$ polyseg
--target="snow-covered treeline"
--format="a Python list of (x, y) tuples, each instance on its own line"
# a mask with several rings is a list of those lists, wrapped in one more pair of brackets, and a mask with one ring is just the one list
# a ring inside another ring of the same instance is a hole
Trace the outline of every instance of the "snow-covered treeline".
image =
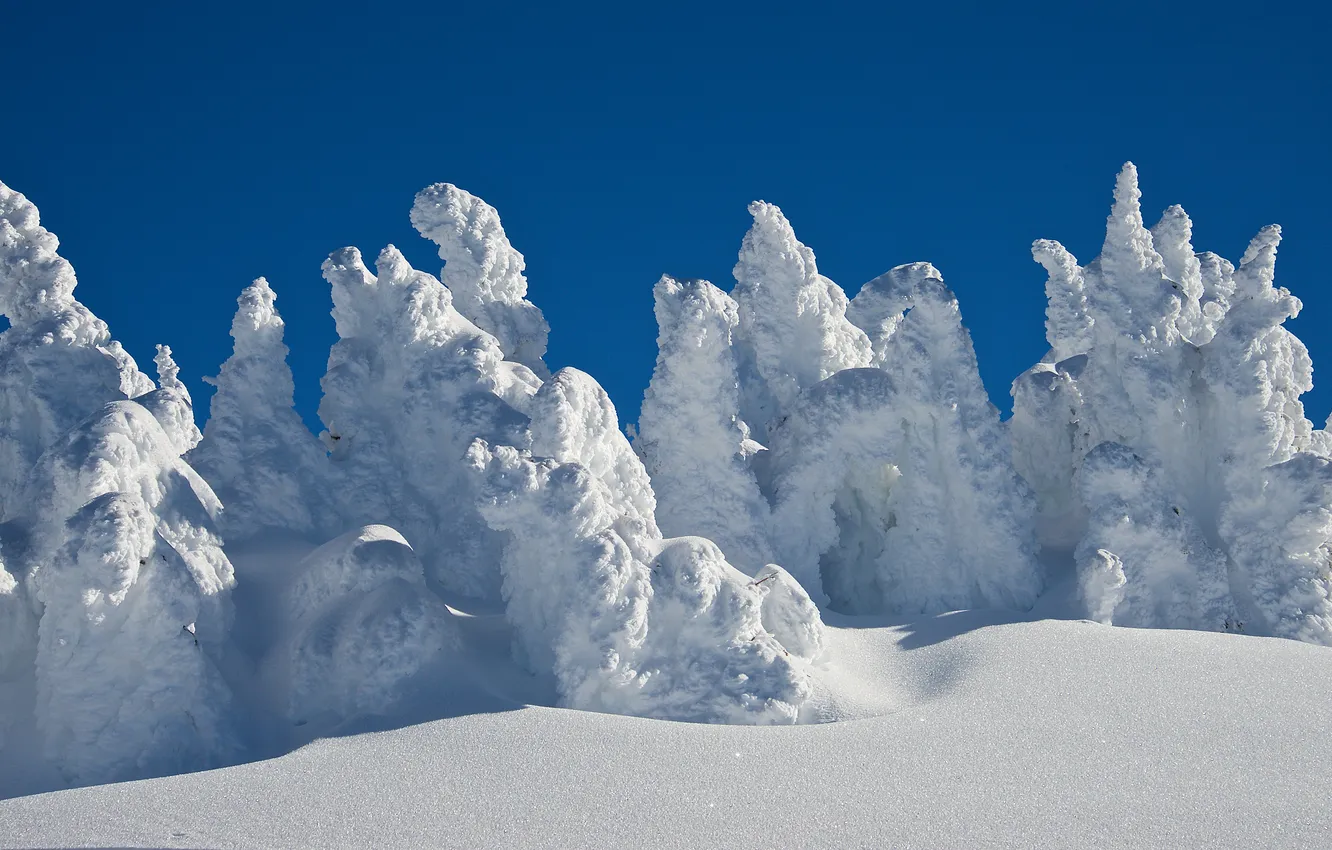
[[(0, 305), (11, 326), (0, 335), (0, 751), (22, 737), (72, 780), (90, 781), (220, 764), (248, 746), (245, 704), (260, 687), (268, 709), (293, 724), (386, 712), (416, 678), (442, 675), (465, 641), (455, 605), (503, 610), (513, 655), (572, 708), (704, 722), (786, 723), (810, 720), (825, 645), (821, 613), (917, 615), (980, 607), (1030, 610), (1048, 586), (1076, 582), (1081, 615), (1121, 625), (1243, 631), (1332, 644), (1332, 442), (1305, 419), (1298, 397), (1312, 386), (1308, 353), (1282, 325), (1301, 305), (1273, 280), (1279, 228), (1264, 228), (1236, 266), (1190, 245), (1190, 219), (1175, 206), (1149, 231), (1141, 215), (1135, 169), (1121, 172), (1101, 256), (1084, 266), (1055, 241), (1038, 240), (1032, 253), (1048, 272), (1047, 357), (1014, 382), (1014, 416), (1006, 424), (986, 394), (956, 297), (930, 263), (899, 265), (848, 295), (825, 275), (777, 206), (756, 201), (729, 293), (706, 281), (663, 277), (654, 288), (660, 352), (631, 444), (606, 393), (589, 374), (545, 365), (548, 323), (528, 298), (524, 261), (489, 204), (448, 183), (419, 192), (409, 219), (445, 261), (440, 277), (416, 269), (390, 244), (370, 264), (351, 246), (324, 261), (338, 337), (323, 378), (318, 438), (299, 419), (274, 288), (261, 277), (243, 290), (202, 434), (169, 348), (160, 345), (153, 382), (74, 295), (75, 275), (28, 199), (0, 184)], [(263, 575), (237, 575), (239, 553), (299, 551)], [(245, 635), (232, 634), (237, 606), (249, 606)]]

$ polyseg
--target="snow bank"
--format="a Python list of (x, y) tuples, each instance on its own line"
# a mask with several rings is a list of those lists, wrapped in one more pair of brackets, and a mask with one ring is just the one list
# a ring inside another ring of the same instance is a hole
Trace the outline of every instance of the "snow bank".
[(448, 608), (426, 587), (423, 566), (402, 535), (387, 526), (368, 526), (347, 533), (319, 547), (303, 560), (284, 596), (284, 613), (292, 631), (280, 644), (268, 663), (285, 697), (284, 709), (291, 719), (302, 724), (316, 717), (343, 719), (388, 712), (401, 695), (400, 687), (447, 651), (458, 649), (458, 633)]
[(236, 544), (273, 527), (303, 535), (327, 536), (342, 530), (330, 509), (331, 471), (324, 447), (308, 430), (294, 409), (294, 382), (286, 358), (288, 349), (283, 341), (284, 323), (275, 306), (276, 295), (265, 279), (260, 277), (241, 293), (232, 326), (233, 353), (212, 382), (216, 388), (202, 441), (187, 460), (211, 485), (225, 506), (218, 523), (228, 541)]

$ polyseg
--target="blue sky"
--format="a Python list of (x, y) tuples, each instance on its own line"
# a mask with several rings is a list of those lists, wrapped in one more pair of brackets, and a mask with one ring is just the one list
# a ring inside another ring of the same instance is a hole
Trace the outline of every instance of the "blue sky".
[[(406, 219), (415, 190), (438, 180), (456, 183), (494, 204), (528, 263), (531, 296), (553, 325), (549, 363), (584, 368), (606, 385), (625, 420), (634, 419), (656, 354), (651, 288), (661, 273), (708, 278), (728, 290), (751, 199), (780, 204), (827, 274), (848, 290), (903, 261), (930, 260), (958, 293), (992, 399), (1006, 411), (1010, 380), (1043, 354), (1043, 272), (1028, 255), (1033, 238), (1059, 238), (1084, 262), (1097, 253), (1116, 169), (1129, 158), (1141, 168), (1148, 220), (1178, 202), (1195, 218), (1195, 245), (1237, 259), (1258, 227), (1276, 221), (1285, 227), (1277, 278), (1305, 301), (1305, 314), (1290, 326), (1309, 346), (1316, 365), (1332, 370), (1332, 293), (1327, 278), (1332, 189), (1327, 5), (1295, 2), (1269, 12), (1254, 4), (1053, 5), (986, 11), (997, 4), (919, 4), (914, 7), (714, 3), (535, 9), (515, 3), (419, 4), (8, 4), (0, 11), (7, 94), (0, 140), (0, 179), (34, 199), (80, 275), (79, 295), (149, 369), (153, 342), (172, 344), (204, 417), (207, 387), (200, 382), (228, 356), (235, 296), (255, 276), (269, 277), (287, 323), (299, 408), (312, 423), (333, 326), (319, 264), (329, 251), (353, 243), (370, 256), (391, 241), (418, 267), (436, 273), (440, 262)], [(1332, 409), (1331, 379), (1304, 399), (1316, 424)]]

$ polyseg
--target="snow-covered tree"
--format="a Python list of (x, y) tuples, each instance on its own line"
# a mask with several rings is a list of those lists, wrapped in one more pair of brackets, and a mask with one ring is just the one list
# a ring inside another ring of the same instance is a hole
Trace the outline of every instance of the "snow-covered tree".
[(523, 364), (543, 378), (549, 373), (542, 359), (546, 350), (549, 328), (540, 309), (525, 299), (528, 284), (524, 274), (525, 262), (522, 254), (511, 246), (494, 206), (451, 184), (439, 183), (418, 192), (411, 214), (411, 222), (422, 235), (437, 244), (440, 256), (446, 263), (440, 278), (452, 293), (454, 308), (478, 326), (496, 338), (506, 358)]
[(158, 373), (159, 388), (134, 399), (150, 411), (168, 435), (178, 454), (183, 455), (196, 447), (202, 437), (194, 418), (192, 398), (183, 382), (179, 380), (179, 368), (172, 357), (170, 346), (158, 345), (154, 360)]
[(762, 447), (750, 437), (748, 425), (739, 417), (740, 394), (734, 335), (738, 322), (737, 306), (729, 296), (705, 280), (677, 280), (664, 275), (654, 288), (659, 351), (651, 383), (644, 397), (635, 444), (650, 475), (658, 501), (657, 516), (663, 532), (670, 536), (699, 535), (715, 541), (731, 562), (750, 572), (773, 560), (767, 538), (769, 508), (760, 491), (751, 463)]
[(814, 251), (797, 240), (792, 226), (777, 206), (757, 200), (748, 207), (755, 222), (744, 238), (734, 273), (737, 283), (731, 295), (737, 304), (740, 369), (757, 377), (742, 381), (741, 415), (764, 444), (770, 429), (789, 411), (800, 391), (843, 369), (871, 366), (874, 350), (866, 333), (847, 319), (848, 300), (841, 288), (818, 272)]
[(0, 519), (13, 513), (22, 483), (39, 456), (66, 432), (110, 401), (136, 397), (153, 390), (155, 386), (118, 342), (112, 339), (106, 325), (72, 296), (77, 283), (73, 267), (58, 254), (59, 240), (41, 225), (37, 208), (22, 195), (0, 182), (0, 310), (11, 324), (0, 336)]
[(27, 539), (25, 580), (30, 598), (40, 612), (36, 652), (37, 722), (48, 755), (71, 779), (101, 781), (217, 765), (235, 752), (229, 691), (216, 665), (231, 624), (230, 590), (234, 573), (211, 523), (220, 506), (207, 484), (180, 459), (176, 442), (144, 407), (128, 400), (110, 403), (57, 441), (36, 464), (21, 494), (25, 508), (18, 518)]
[[(1089, 527), (1075, 554), (1085, 604), (1098, 620), (1116, 625), (1220, 630), (1238, 618), (1231, 594), (1225, 555), (1208, 544), (1198, 526), (1185, 517), (1184, 508), (1173, 503), (1159, 482), (1159, 475), (1124, 445), (1104, 442), (1087, 455), (1077, 474), (1081, 498), (1089, 511)], [(1107, 569), (1115, 570), (1120, 580), (1106, 582)]]
[[(1111, 623), (1221, 629), (1230, 621), (1247, 623), (1245, 631), (1332, 642), (1329, 508), (1325, 458), (1332, 443), (1307, 420), (1298, 396), (1312, 387), (1312, 367), (1305, 347), (1281, 325), (1300, 311), (1300, 301), (1273, 284), (1279, 227), (1264, 228), (1250, 245), (1238, 270), (1215, 254), (1194, 252), (1191, 221), (1180, 207), (1170, 207), (1150, 232), (1142, 223), (1136, 170), (1129, 163), (1119, 176), (1102, 255), (1081, 269), (1056, 243), (1037, 242), (1036, 257), (1064, 279), (1083, 278), (1092, 334), (1083, 354), (1051, 333), (1052, 354), (1014, 383), (1014, 414), (1010, 427), (1016, 465), (1038, 491), (1042, 542), (1065, 549), (1075, 541), (1088, 610)], [(1063, 289), (1051, 288), (1051, 316)]]
[[(700, 537), (663, 539), (636, 520), (634, 508), (582, 464), (533, 457), (510, 446), (490, 447), (478, 440), (469, 456), (483, 482), (483, 513), (494, 528), (510, 532), (502, 563), (507, 615), (515, 630), (519, 653), (532, 670), (553, 675), (563, 704), (574, 708), (697, 722), (794, 723), (813, 691), (807, 674), (764, 626), (765, 618), (799, 634), (791, 622), (799, 621), (807, 634), (819, 630), (816, 609), (757, 589), (748, 577), (729, 565), (716, 545)], [(775, 599), (765, 613), (765, 598)]]
[(791, 414), (774, 435), (772, 464), (776, 501), (771, 524), (776, 556), (806, 588), (822, 586), (835, 607), (855, 611), (936, 612), (966, 607), (1031, 607), (1043, 584), (1031, 535), (1031, 496), (1011, 465), (999, 417), (981, 383), (970, 338), (962, 324), (956, 300), (932, 266), (918, 263), (897, 272), (898, 285), (911, 296), (900, 302), (907, 311), (884, 346), (883, 369), (844, 370), (801, 394)]
[(286, 358), (288, 349), (283, 340), (284, 324), (275, 306), (276, 294), (264, 278), (259, 278), (241, 292), (232, 326), (233, 352), (212, 382), (216, 388), (202, 441), (187, 460), (211, 485), (225, 506), (218, 525), (231, 544), (251, 538), (267, 529), (280, 529), (306, 536), (325, 537), (341, 530), (330, 508), (330, 465), (324, 448), (308, 430), (294, 409), (294, 382)]
[(451, 292), (431, 275), (413, 269), (398, 250), (390, 245), (378, 256), (376, 276), (367, 269), (355, 247), (334, 252), (322, 267), (331, 286), (338, 339), (331, 352), (318, 414), (328, 430), (322, 435), (341, 480), (337, 494), (344, 528), (384, 522), (400, 530), (423, 559), (430, 576), (450, 591), (474, 597), (499, 598), (499, 559), (504, 536), (491, 530), (477, 513), (475, 484), (464, 468), (463, 457), (474, 438), (527, 449), (530, 439), (524, 410), (540, 382), (529, 367), (505, 360), (499, 342), (454, 309)]
[(1312, 364), (1304, 344), (1282, 326), (1285, 320), (1297, 316), (1303, 305), (1288, 290), (1274, 286), (1276, 254), (1281, 228), (1270, 225), (1253, 238), (1234, 277), (1233, 303), (1212, 342), (1204, 350), (1205, 376), (1217, 410), (1226, 412), (1213, 420), (1209, 434), (1225, 493), (1219, 507), (1219, 535), (1225, 542), (1254, 609), (1246, 613), (1252, 623), (1273, 634), (1332, 645), (1332, 575), (1328, 572), (1332, 530), (1327, 521), (1332, 499), (1326, 462), (1305, 453), (1318, 447), (1298, 396), (1312, 388)]

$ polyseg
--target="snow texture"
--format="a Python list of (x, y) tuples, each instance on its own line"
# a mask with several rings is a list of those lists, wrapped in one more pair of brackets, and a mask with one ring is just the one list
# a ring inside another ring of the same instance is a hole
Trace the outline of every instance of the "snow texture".
[(542, 378), (549, 374), (542, 359), (546, 350), (549, 328), (539, 308), (525, 299), (528, 284), (524, 274), (525, 262), (522, 254), (511, 246), (495, 208), (470, 193), (448, 183), (438, 183), (418, 192), (410, 217), (416, 229), (439, 247), (439, 255), (446, 263), (440, 278), (452, 293), (455, 308), (476, 325), (496, 337), (506, 358), (526, 365)]
[(216, 388), (202, 441), (187, 459), (210, 484), (225, 506), (218, 524), (228, 542), (238, 543), (275, 528), (307, 536), (327, 537), (342, 530), (334, 518), (329, 494), (332, 488), (331, 469), (326, 450), (308, 430), (294, 409), (294, 382), (286, 358), (288, 349), (283, 341), (284, 323), (275, 306), (276, 295), (264, 277), (258, 279), (242, 291), (232, 325), (233, 353), (212, 382)]
[(368, 526), (347, 533), (319, 547), (303, 560), (284, 596), (286, 618), (293, 632), (281, 643), (270, 662), (280, 682), (287, 683), (286, 711), (291, 719), (302, 724), (317, 716), (340, 720), (388, 712), (401, 695), (400, 687), (448, 651), (456, 651), (459, 640), (452, 613), (426, 586), (422, 563), (402, 536), (387, 526)]

